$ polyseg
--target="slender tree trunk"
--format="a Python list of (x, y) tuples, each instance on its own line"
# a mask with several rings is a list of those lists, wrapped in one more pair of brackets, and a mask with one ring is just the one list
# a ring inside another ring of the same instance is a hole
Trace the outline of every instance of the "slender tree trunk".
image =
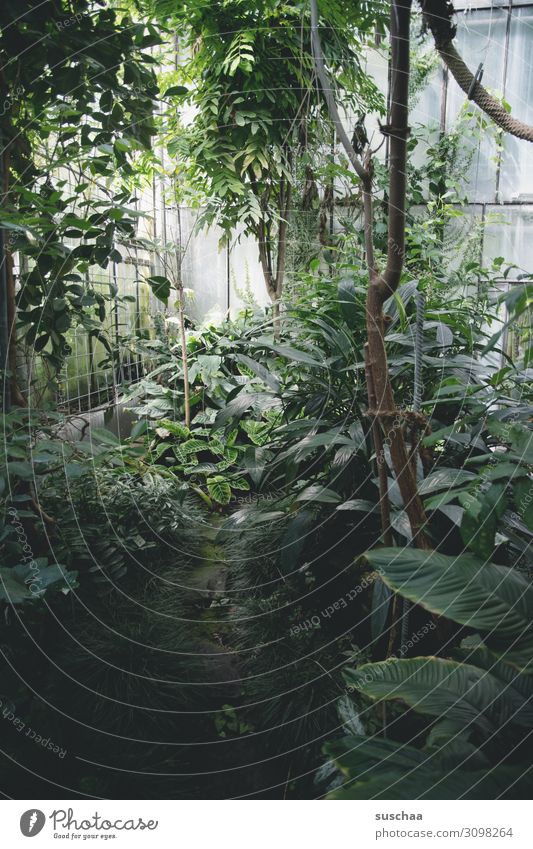
[(417, 482), (404, 439), (402, 414), (396, 406), (390, 380), (384, 339), (383, 298), (380, 292), (380, 278), (375, 276), (368, 289), (366, 315), (369, 367), (372, 377), (375, 408), (369, 410), (370, 417), (379, 422), (385, 435), (385, 441), (389, 448), (392, 464), (410, 525), (414, 541), (418, 547), (427, 549), (431, 547), (424, 531), (426, 516), (422, 501), (418, 492)]
[(185, 320), (185, 303), (183, 286), (178, 283), (178, 310), (180, 330), (181, 348), (181, 353), (184, 377), (183, 376), (184, 388), (184, 417), (186, 427), (190, 427), (191, 419), (190, 393), (189, 374), (186, 337)]
[(186, 427), (190, 427), (191, 419), (190, 396), (189, 371), (188, 363), (185, 320), (185, 300), (182, 275), (183, 248), (182, 243), (181, 220), (180, 211), (178, 205), (178, 232), (179, 238), (177, 262), (177, 279), (178, 307), (178, 315), (180, 331), (181, 353), (183, 372), (184, 394), (184, 417)]
[[(388, 481), (382, 431), (379, 421), (375, 416), (372, 423), (372, 436), (375, 452), (380, 498), (380, 507), (382, 538), (385, 545), (391, 546), (393, 542), (390, 517), (390, 504), (388, 492)], [(369, 405), (371, 409), (376, 409), (376, 403), (372, 371), (369, 360), (368, 343), (364, 345), (365, 363), (365, 370)]]
[[(27, 406), (26, 400), (19, 389), (17, 381), (17, 346), (16, 323), (16, 291), (13, 270), (13, 260), (9, 245), (4, 242), (4, 253), (3, 260), (5, 272), (5, 309), (7, 321), (7, 331), (8, 335), (7, 356), (5, 365), (10, 371), (9, 383), (10, 387), (10, 402), (18, 406)], [(11, 158), (9, 144), (2, 153), (2, 192), (3, 204), (7, 204), (10, 187), (10, 180)]]
[(280, 211), (281, 215), (278, 231), (277, 242), (276, 274), (275, 281), (275, 295), (277, 299), (281, 298), (283, 291), (286, 264), (287, 248), (287, 239), (292, 189), (291, 184), (287, 184), (284, 194), (284, 204)]
[(279, 339), (281, 331), (280, 302), (283, 292), (285, 276), (287, 251), (287, 239), (292, 191), (292, 185), (287, 181), (284, 186), (284, 190), (280, 199), (280, 218), (277, 237), (277, 246), (276, 269), (274, 284), (274, 302), (273, 306), (274, 334), (275, 338)]
[[(386, 269), (381, 273), (376, 267), (373, 244), (372, 167), (368, 155), (363, 165), (355, 152), (342, 124), (327, 75), (321, 50), (318, 28), (317, 0), (311, 0), (312, 43), (316, 70), (328, 109), (340, 140), (350, 161), (361, 180), (363, 196), (365, 250), (369, 273), (369, 282), (366, 305), (367, 346), (365, 350), (369, 404), (376, 456), (384, 456), (384, 443), (388, 445), (392, 463), (415, 543), (420, 548), (431, 548), (424, 530), (426, 516), (405, 442), (402, 418), (408, 414), (397, 409), (393, 393), (386, 354), (383, 306), (388, 297), (395, 292), (399, 284), (404, 261), (405, 243), (405, 214), (408, 114), (409, 66), (411, 0), (392, 0), (390, 29), (391, 35), (391, 72), (390, 123), (381, 129), (390, 139), (388, 219), (388, 244)], [(382, 469), (379, 475), (380, 487), (380, 500), (383, 530), (389, 539), (388, 516), (388, 501)]]
[[(399, 284), (404, 261), (405, 245), (405, 213), (408, 119), (409, 62), (411, 0), (393, 0), (391, 11), (391, 93), (390, 124), (382, 128), (390, 137), (387, 266), (382, 274), (371, 268), (366, 307), (366, 317), (369, 367), (372, 377), (375, 408), (369, 413), (381, 423), (390, 452), (391, 460), (406, 512), (408, 516), (415, 545), (426, 550), (431, 547), (424, 529), (427, 520), (423, 504), (418, 491), (416, 476), (406, 446), (403, 431), (402, 413), (397, 409), (391, 384), (386, 352), (383, 306), (387, 298), (395, 292)], [(365, 232), (371, 231), (372, 222), (366, 219)], [(365, 216), (372, 214), (366, 203)]]
[(266, 288), (271, 301), (275, 296), (275, 283), (273, 277), (272, 260), (270, 246), (270, 241), (268, 237), (265, 223), (262, 220), (258, 226), (257, 235), (258, 241), (260, 263), (262, 268)]
[[(263, 219), (257, 226), (256, 234), (259, 251), (259, 258), (268, 295), (273, 304), (272, 308), (274, 332), (275, 337), (279, 339), (280, 331), (280, 308), (279, 301), (282, 297), (286, 266), (287, 236), (292, 194), (292, 186), (290, 180), (284, 177), (280, 180), (278, 209), (279, 221), (277, 237), (277, 251), (275, 269), (272, 254), (272, 236), (271, 227)], [(250, 171), (250, 180), (259, 203), (264, 207), (256, 190), (255, 176)]]

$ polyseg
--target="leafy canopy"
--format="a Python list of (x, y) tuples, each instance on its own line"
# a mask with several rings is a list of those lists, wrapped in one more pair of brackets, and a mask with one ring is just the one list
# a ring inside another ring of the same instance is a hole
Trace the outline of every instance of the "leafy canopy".
[[(152, 0), (157, 14), (170, 16), (182, 38), (187, 58), (182, 67), (182, 81), (192, 88), (185, 97), (179, 87), (171, 88), (193, 108), (186, 134), (175, 116), (168, 123), (168, 151), (184, 162), (184, 176), (207, 208), (202, 223), (217, 222), (228, 234), (239, 225), (258, 237), (261, 226), (268, 228), (284, 214), (280, 195), (293, 177), (292, 149), (299, 147), (300, 153), (327, 140), (323, 129), (327, 120), (326, 109), (314, 80), (308, 4), (278, 0), (229, 0), (214, 4)], [(325, 54), (340, 94), (346, 104), (363, 111), (383, 109), (382, 96), (361, 67), (362, 46), (382, 21), (379, 7), (359, 2), (323, 4), (321, 22)]]

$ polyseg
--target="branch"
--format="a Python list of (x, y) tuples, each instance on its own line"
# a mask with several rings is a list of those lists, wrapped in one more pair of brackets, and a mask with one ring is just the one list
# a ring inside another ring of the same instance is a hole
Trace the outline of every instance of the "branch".
[[(381, 423), (375, 415), (372, 421), (372, 434), (375, 451), (378, 476), (382, 538), (384, 545), (388, 546), (393, 544), (391, 521), (390, 503), (388, 489), (388, 479), (386, 467)], [(373, 376), (368, 343), (364, 347), (365, 370), (369, 408), (375, 410), (378, 404), (375, 394)]]
[(278, 247), (276, 267), (275, 286), (276, 298), (280, 298), (282, 293), (286, 261), (287, 236), (292, 190), (292, 184), (287, 180), (285, 184), (285, 189), (283, 195), (280, 199), (281, 206), (280, 211), (281, 215), (278, 232)]
[(374, 220), (373, 216), (372, 179), (372, 160), (369, 152), (365, 159), (365, 165), (370, 176), (370, 185), (363, 184), (363, 220), (365, 243), (365, 252), (371, 282), (373, 280), (376, 272), (373, 239), (373, 226)]
[(343, 125), (332, 93), (331, 84), (326, 71), (318, 28), (318, 17), (317, 0), (310, 0), (311, 16), (311, 44), (317, 76), (327, 105), (330, 118), (334, 125), (338, 138), (343, 146), (347, 156), (354, 169), (364, 185), (370, 186), (371, 179), (369, 174), (360, 161), (348, 137)]
[(260, 221), (258, 225), (258, 241), (260, 264), (261, 264), (267, 291), (272, 300), (275, 298), (275, 284), (273, 280), (272, 266), (270, 248), (266, 235), (264, 221)]
[(39, 514), (44, 522), (48, 524), (54, 525), (57, 523), (56, 519), (47, 514), (41, 506), (34, 488), (30, 483), (31, 503), (34, 508)]
[(182, 271), (183, 256), (182, 243), (182, 233), (180, 207), (177, 204), (177, 211), (178, 233), (179, 240), (177, 262), (177, 278), (178, 304), (178, 312), (180, 332), (181, 352), (183, 370), (185, 427), (189, 428), (191, 421), (191, 410), (190, 393), (189, 370), (185, 322), (185, 301)]

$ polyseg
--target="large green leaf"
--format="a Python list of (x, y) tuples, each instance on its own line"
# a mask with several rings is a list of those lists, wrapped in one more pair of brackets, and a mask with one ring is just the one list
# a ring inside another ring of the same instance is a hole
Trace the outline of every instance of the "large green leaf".
[(47, 565), (47, 558), (37, 558), (30, 563), (21, 564), (13, 568), (0, 568), (0, 600), (13, 604), (19, 604), (40, 598), (44, 595), (47, 590), (52, 588), (58, 591), (63, 589), (68, 590), (76, 586), (77, 573), (65, 569), (58, 565)]
[[(439, 783), (439, 778), (452, 775), (459, 769), (461, 773), (487, 767), (490, 763), (480, 749), (468, 741), (468, 736), (455, 724), (446, 719), (435, 725), (428, 736), (424, 750), (386, 738), (376, 736), (368, 737), (357, 732), (326, 745), (325, 750), (334, 760), (339, 769), (347, 776), (364, 781), (370, 780), (375, 776), (397, 772), (403, 777), (416, 776), (420, 782), (421, 789), (425, 790), (430, 785)], [(427, 747), (433, 737), (437, 745), (431, 748)]]
[(332, 757), (337, 765), (345, 775), (363, 780), (370, 778), (373, 770), (377, 767), (384, 772), (389, 772), (396, 769), (406, 772), (419, 768), (431, 759), (421, 751), (409, 745), (402, 745), (390, 739), (353, 734), (327, 744), (324, 749), (327, 754)]
[(491, 418), (487, 425), (489, 432), (500, 439), (503, 443), (510, 444), (510, 453), (515, 457), (525, 463), (529, 464), (533, 463), (533, 431), (519, 423), (507, 422), (502, 421), (495, 418)]
[(353, 511), (367, 513), (377, 512), (378, 508), (378, 505), (365, 499), (355, 499), (353, 500), (349, 500), (339, 505), (336, 509), (343, 511)]
[(29, 600), (33, 597), (28, 587), (21, 576), (17, 574), (16, 569), (4, 568), (0, 568), (0, 601), (4, 601), (14, 604), (19, 604)]
[(474, 473), (465, 470), (443, 467), (429, 474), (419, 485), (419, 492), (423, 495), (442, 490), (446, 490), (457, 487), (468, 481), (472, 480), (476, 477)]
[[(521, 792), (527, 798), (531, 788), (531, 781), (523, 768), (502, 766), (492, 770), (471, 770), (460, 768), (443, 768), (442, 757), (420, 751), (411, 746), (382, 738), (368, 738), (352, 735), (325, 746), (325, 751), (345, 777), (345, 783), (331, 792), (327, 798), (334, 800), (365, 799), (445, 799), (474, 798), (478, 799), (497, 798), (511, 788), (514, 799)], [(516, 781), (522, 785), (517, 789)]]
[(453, 650), (453, 658), (469, 663), (486, 670), (503, 683), (506, 689), (515, 690), (527, 701), (533, 700), (533, 677), (524, 674), (511, 665), (502, 661), (483, 645), (479, 644), (472, 648), (461, 647)]
[(523, 520), (529, 530), (533, 531), (533, 480), (530, 478), (523, 478), (513, 482), (514, 502), (517, 511), (519, 515)]
[(504, 728), (511, 718), (517, 723), (517, 711), (520, 711), (519, 723), (528, 727), (533, 720), (533, 707), (517, 692), (506, 689), (499, 680), (486, 671), (465, 663), (429, 657), (430, 658), (392, 659), (378, 663), (366, 664), (356, 670), (347, 670), (344, 675), (348, 683), (373, 699), (386, 700), (401, 700), (418, 713), (451, 719), (466, 726), (473, 724), (487, 734)]
[(279, 393), (280, 389), (280, 384), (278, 379), (264, 366), (260, 363), (245, 355), (241, 354), (236, 354), (235, 359), (237, 362), (242, 364), (249, 369), (259, 377), (265, 385), (272, 389), (274, 392)]
[(303, 508), (291, 517), (286, 529), (280, 541), (279, 549), (280, 555), (280, 569), (283, 575), (287, 575), (295, 571), (300, 564), (300, 557), (301, 553), (309, 539), (309, 536), (315, 520), (315, 512), (311, 509)]
[(228, 504), (231, 499), (231, 488), (228, 482), (221, 476), (216, 476), (207, 480), (207, 487), (210, 495), (217, 503), (225, 505)]
[(338, 503), (342, 498), (334, 491), (319, 484), (314, 484), (306, 487), (299, 493), (296, 499), (297, 502), (304, 501), (310, 501), (324, 503)]
[[(325, 367), (324, 363), (318, 360), (305, 351), (286, 345), (277, 344), (264, 337), (260, 337), (249, 344), (259, 347), (266, 347), (283, 357), (289, 360), (317, 367)], [(317, 355), (320, 352), (316, 351)]]
[(217, 414), (214, 427), (219, 428), (226, 424), (233, 419), (240, 419), (248, 409), (249, 407), (259, 405), (263, 407), (266, 405), (261, 403), (262, 402), (271, 400), (271, 396), (265, 396), (266, 393), (240, 391), (237, 395), (227, 402), (227, 403)]
[(512, 662), (524, 668), (532, 664), (533, 650), (533, 587), (520, 575), (512, 569), (483, 561), (470, 554), (463, 554), (453, 557), (428, 550), (383, 548), (368, 552), (366, 556), (372, 567), (379, 571), (383, 580), (395, 591), (430, 611), (476, 629), (483, 633), (486, 644)]
[(357, 301), (355, 284), (352, 276), (344, 275), (340, 280), (338, 284), (338, 301), (344, 319), (347, 325), (351, 328), (357, 327), (357, 321), (359, 314), (359, 306)]
[(353, 441), (348, 437), (340, 434), (341, 427), (321, 433), (307, 435), (297, 443), (289, 448), (286, 453), (290, 455), (294, 454), (298, 460), (303, 458), (318, 448), (323, 447), (328, 448), (332, 448), (336, 445), (342, 445), (353, 446)]
[(266, 444), (269, 440), (270, 432), (272, 428), (271, 423), (246, 419), (240, 422), (240, 427), (248, 436), (253, 444), (260, 447)]
[(172, 285), (166, 276), (155, 275), (146, 278), (146, 281), (151, 288), (156, 298), (162, 301), (166, 305), (170, 296)]
[(115, 446), (120, 446), (120, 439), (111, 431), (104, 427), (91, 427), (89, 433), (90, 439), (110, 445)]
[(506, 509), (506, 482), (493, 482), (485, 491), (479, 490), (474, 493), (467, 492), (460, 495), (459, 500), (465, 510), (460, 527), (461, 535), (464, 542), (474, 553), (484, 559), (490, 559), (494, 551), (495, 545), (495, 536), (499, 520)]
[(376, 580), (373, 584), (372, 591), (371, 622), (371, 635), (374, 642), (378, 641), (386, 631), (391, 599), (393, 595), (390, 589), (385, 583), (380, 580)]

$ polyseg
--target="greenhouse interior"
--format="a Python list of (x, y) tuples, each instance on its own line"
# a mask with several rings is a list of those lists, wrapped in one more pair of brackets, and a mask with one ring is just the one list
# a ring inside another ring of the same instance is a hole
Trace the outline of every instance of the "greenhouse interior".
[[(0, 791), (7, 800), (528, 800), (533, 792), (533, 387), (533, 265), (533, 3), (517, 0), (211, 0), (4, 0), (0, 13), (0, 366), (2, 397), (0, 568)], [(23, 834), (42, 828), (35, 813)]]

